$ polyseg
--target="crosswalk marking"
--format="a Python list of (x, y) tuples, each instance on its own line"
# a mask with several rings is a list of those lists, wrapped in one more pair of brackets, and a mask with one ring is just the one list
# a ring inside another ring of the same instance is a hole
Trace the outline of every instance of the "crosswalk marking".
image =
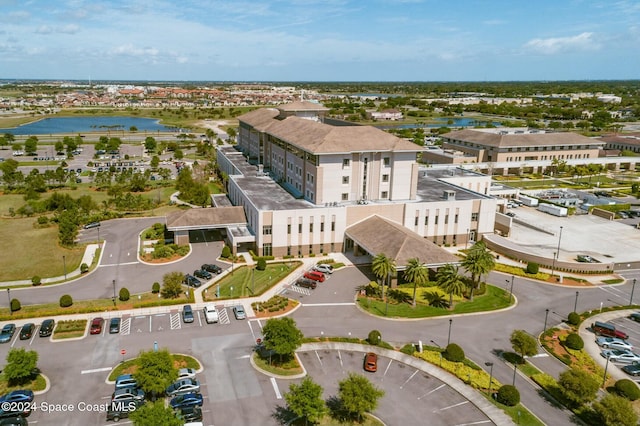
[(170, 329), (172, 330), (181, 329), (182, 322), (181, 319), (181, 315), (178, 311), (174, 313), (170, 313)]
[(310, 294), (311, 296), (311, 290), (306, 288), (300, 287), (295, 285), (291, 285), (288, 289), (298, 293), (309, 296)]
[(133, 318), (129, 317), (127, 318), (123, 318), (121, 322), (120, 334), (123, 335), (129, 335), (131, 330), (131, 323), (132, 319)]
[(219, 323), (222, 324), (230, 324), (230, 320), (228, 312), (226, 308), (222, 307), (216, 307), (219, 317)]

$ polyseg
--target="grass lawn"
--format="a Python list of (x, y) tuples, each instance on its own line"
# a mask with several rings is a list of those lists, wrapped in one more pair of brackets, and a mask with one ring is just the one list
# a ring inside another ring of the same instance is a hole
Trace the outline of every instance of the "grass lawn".
[[(290, 262), (274, 263), (268, 263), (265, 271), (260, 271), (254, 268), (247, 266), (234, 267), (233, 273), (226, 276), (215, 284), (207, 288), (206, 300), (221, 299), (228, 299), (244, 297), (250, 297), (261, 294), (283, 279), (303, 263), (295, 260)], [(217, 285), (219, 288), (219, 297), (215, 298)]]
[[(108, 379), (110, 381), (115, 381), (117, 377), (123, 374), (134, 374), (138, 367), (138, 358), (133, 358), (120, 363), (110, 372)], [(195, 370), (199, 370), (203, 367), (198, 360), (188, 355), (176, 354), (171, 354), (175, 368), (179, 369), (182, 368), (191, 368)]]
[(467, 300), (455, 303), (453, 309), (436, 308), (420, 303), (414, 308), (409, 304), (405, 303), (401, 304), (395, 304), (389, 303), (387, 308), (386, 303), (380, 300), (363, 297), (358, 297), (358, 302), (359, 306), (368, 312), (375, 315), (382, 316), (405, 318), (423, 318), (456, 314), (478, 312), (490, 311), (504, 308), (509, 306), (508, 293), (502, 289), (494, 286), (487, 285), (487, 293), (481, 296), (475, 296), (473, 302)]
[(68, 320), (64, 321), (61, 321), (57, 323), (52, 337), (54, 340), (71, 338), (80, 337), (84, 335), (87, 326), (88, 320)]
[(35, 379), (28, 383), (15, 386), (9, 386), (7, 381), (3, 374), (0, 373), (0, 395), (3, 395), (14, 390), (25, 389), (34, 391), (39, 391), (44, 390), (46, 386), (46, 382), (43, 376), (39, 374)]
[(303, 373), (303, 370), (299, 364), (296, 357), (293, 357), (289, 360), (281, 364), (277, 363), (278, 355), (273, 355), (271, 362), (273, 363), (269, 364), (269, 359), (264, 359), (255, 351), (252, 356), (257, 367), (270, 373), (285, 376), (291, 376)]

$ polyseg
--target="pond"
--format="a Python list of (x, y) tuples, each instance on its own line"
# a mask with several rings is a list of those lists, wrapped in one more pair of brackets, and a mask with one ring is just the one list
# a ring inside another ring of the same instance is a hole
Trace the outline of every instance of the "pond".
[(474, 127), (478, 125), (484, 125), (489, 122), (497, 127), (501, 126), (501, 122), (490, 122), (492, 121), (465, 117), (458, 118), (457, 116), (453, 118), (437, 118), (432, 120), (437, 123), (421, 123), (411, 124), (389, 125), (377, 125), (375, 126), (381, 129), (408, 129), (424, 127), (425, 128), (437, 128), (445, 126), (448, 127)]
[(94, 117), (62, 117), (48, 118), (29, 123), (15, 128), (10, 128), (0, 129), (0, 134), (10, 133), (14, 135), (43, 135), (65, 133), (73, 133), (71, 134), (94, 132), (116, 131), (120, 132), (124, 131), (128, 132), (131, 127), (136, 127), (139, 132), (149, 131), (156, 132), (177, 132), (179, 129), (167, 127), (160, 124), (158, 119), (120, 116), (98, 116)]

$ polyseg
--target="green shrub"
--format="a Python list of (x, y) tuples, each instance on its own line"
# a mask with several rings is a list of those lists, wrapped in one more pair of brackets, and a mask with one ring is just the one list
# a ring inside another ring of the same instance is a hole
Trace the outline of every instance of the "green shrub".
[(584, 346), (584, 342), (582, 338), (576, 333), (570, 333), (566, 338), (565, 342), (564, 342), (567, 347), (571, 349), (577, 350), (581, 350)]
[(615, 389), (618, 394), (623, 397), (631, 401), (634, 401), (640, 398), (640, 390), (636, 384), (632, 380), (626, 379), (620, 379), (615, 384)]
[(227, 246), (225, 245), (222, 250), (221, 255), (221, 257), (226, 259), (230, 257), (231, 255), (231, 249)]
[(443, 353), (443, 357), (448, 360), (452, 362), (461, 362), (465, 359), (465, 355), (463, 349), (458, 345), (454, 343), (450, 343), (446, 348)]
[(571, 325), (576, 326), (580, 323), (581, 319), (580, 315), (579, 314), (575, 312), (571, 312), (568, 316), (567, 322)]
[(10, 306), (11, 312), (19, 311), (21, 308), (21, 304), (19, 300), (14, 298), (14, 299), (11, 300)]
[(499, 403), (509, 406), (513, 406), (517, 405), (520, 401), (520, 396), (519, 392), (515, 386), (509, 385), (504, 385), (498, 389), (496, 398)]
[(256, 268), (258, 270), (263, 271), (265, 270), (267, 265), (266, 261), (263, 257), (259, 257), (261, 258), (258, 258)]
[(37, 276), (33, 276), (31, 280), (33, 286), (39, 286), (41, 283), (41, 277), (36, 275)]
[(80, 269), (81, 273), (85, 273), (88, 272), (89, 268), (89, 267), (86, 263), (82, 263), (80, 267)]
[(527, 265), (526, 272), (529, 274), (537, 274), (539, 271), (539, 267), (538, 263), (534, 262), (529, 262)]
[(408, 355), (413, 355), (416, 351), (415, 345), (413, 344), (406, 344), (400, 349), (400, 353), (401, 352)]
[(154, 282), (152, 286), (152, 293), (155, 294), (159, 293), (160, 291), (160, 287), (161, 287), (159, 282)]
[(381, 341), (381, 333), (377, 330), (373, 330), (369, 332), (367, 340), (369, 344), (374, 345), (379, 345)]
[(59, 298), (59, 306), (63, 308), (72, 306), (73, 302), (73, 300), (71, 296), (67, 294), (64, 295)]
[(122, 301), (128, 301), (130, 297), (130, 293), (128, 289), (124, 287), (120, 289), (119, 294), (119, 300)]

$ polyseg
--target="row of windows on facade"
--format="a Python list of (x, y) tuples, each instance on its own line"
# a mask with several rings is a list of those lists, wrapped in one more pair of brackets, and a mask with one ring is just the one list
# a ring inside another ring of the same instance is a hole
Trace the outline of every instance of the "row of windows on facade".
[(498, 150), (500, 152), (513, 152), (532, 151), (546, 151), (569, 150), (584, 150), (597, 149), (597, 147), (584, 145), (568, 146), (563, 145), (557, 146), (545, 146), (523, 147), (500, 148), (492, 147), (487, 147), (483, 145), (462, 141), (452, 140), (451, 143), (454, 144), (466, 146), (479, 149), (486, 149), (492, 151)]
[[(390, 167), (390, 157), (383, 157), (383, 166), (388, 167)], [(344, 159), (343, 158), (342, 163), (343, 168), (347, 168), (350, 167), (350, 159)]]
[[(590, 158), (590, 154), (576, 154), (574, 158), (574, 154), (566, 155), (566, 159), (571, 159)], [(541, 160), (565, 159), (565, 155), (554, 155), (546, 156), (546, 155), (539, 158)], [(519, 157), (507, 157), (506, 160), (507, 162), (514, 161), (522, 161), (524, 157), (517, 156)], [(536, 160), (536, 157), (525, 157), (524, 160)], [(491, 156), (489, 156), (488, 159), (491, 160)]]
[[(273, 231), (272, 225), (265, 225), (262, 230), (263, 230), (262, 235), (271, 235)], [(321, 221), (320, 226), (320, 232), (325, 232), (325, 223)], [(303, 225), (301, 222), (298, 226), (298, 233), (303, 233)], [(287, 234), (291, 234), (292, 229), (292, 225), (288, 223), (287, 228)], [(309, 232), (314, 232), (314, 223), (309, 223)], [(335, 231), (335, 222), (331, 222), (331, 231)]]
[[(471, 217), (471, 221), (473, 222), (477, 222), (478, 220), (478, 213), (472, 213)], [(440, 216), (436, 215), (435, 217), (434, 215), (434, 225), (438, 225)], [(429, 225), (429, 216), (428, 215), (424, 217), (424, 225)], [(444, 224), (448, 224), (450, 215), (444, 215)], [(454, 222), (456, 225), (459, 221), (459, 215), (455, 213), (454, 218)], [(419, 225), (419, 218), (420, 217), (416, 216), (414, 221), (414, 225), (417, 226)]]
[[(264, 243), (262, 246), (263, 252), (263, 256), (272, 256), (272, 243)], [(287, 246), (287, 256), (292, 256), (293, 250), (292, 246)], [(297, 246), (297, 255), (302, 256), (303, 254), (301, 246)], [(308, 254), (312, 254), (314, 253), (312, 245), (308, 245)], [(335, 252), (335, 247), (334, 243), (330, 243), (330, 252)], [(320, 247), (320, 253), (326, 253), (324, 243)]]

